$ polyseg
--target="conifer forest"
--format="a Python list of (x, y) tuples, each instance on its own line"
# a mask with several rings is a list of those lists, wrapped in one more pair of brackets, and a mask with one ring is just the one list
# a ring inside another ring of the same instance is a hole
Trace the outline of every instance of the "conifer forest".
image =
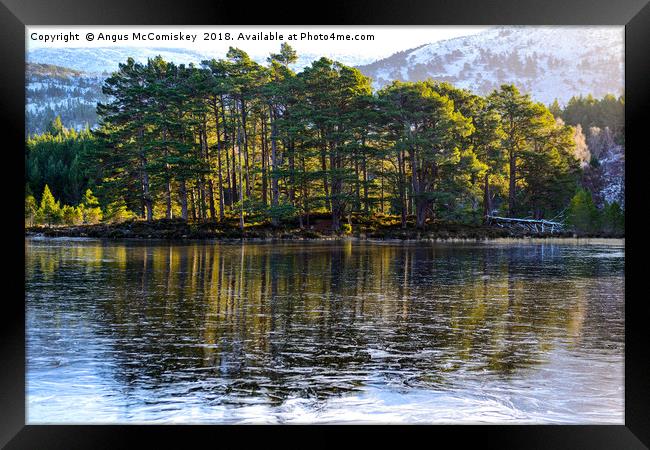
[(609, 95), (601, 99), (574, 97), (566, 106), (538, 104), (514, 85), (503, 85), (485, 97), (440, 81), (398, 82), (374, 91), (370, 80), (357, 69), (323, 57), (297, 73), (290, 68), (298, 54), (286, 43), (262, 65), (254, 61), (244, 51), (231, 47), (224, 59), (203, 60), (200, 65), (175, 64), (157, 57), (140, 64), (130, 58), (105, 80), (101, 89), (108, 100), (97, 105), (99, 127), (81, 130), (67, 129), (57, 117), (44, 133), (27, 137), (25, 224), (68, 225), (135, 220), (177, 219), (192, 223), (229, 221), (242, 229), (253, 223), (309, 229), (315, 217), (326, 218), (332, 233), (348, 231), (356, 219), (379, 220), (405, 228), (425, 229), (431, 223), (482, 224), (489, 215), (541, 219), (563, 219), (578, 231), (623, 231), (623, 204), (593, 201), (588, 175), (597, 170), (597, 163), (585, 148), (582, 127), (600, 127), (615, 141), (624, 141), (623, 98)]

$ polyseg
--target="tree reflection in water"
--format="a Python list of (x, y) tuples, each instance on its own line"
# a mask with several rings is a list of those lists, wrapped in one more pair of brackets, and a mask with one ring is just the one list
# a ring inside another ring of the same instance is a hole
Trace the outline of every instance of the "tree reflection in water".
[[(47, 335), (69, 328), (89, 327), (84, 339), (91, 341), (97, 358), (111, 363), (101, 365), (102, 376), (111, 377), (127, 398), (143, 390), (157, 393), (151, 402), (199, 391), (209, 404), (249, 404), (254, 401), (277, 406), (292, 396), (320, 400), (374, 386), (387, 386), (395, 390), (424, 389), (439, 391), (465, 388), (464, 384), (515, 379), (530, 369), (545, 364), (550, 353), (559, 346), (574, 352), (623, 354), (623, 257), (606, 257), (611, 247), (554, 244), (396, 244), (363, 242), (243, 244), (208, 243), (114, 242), (61, 240), (31, 240), (27, 244), (28, 355), (64, 356), (89, 343), (61, 336), (54, 345), (42, 347)], [(27, 367), (38, 374), (40, 360), (32, 359)]]

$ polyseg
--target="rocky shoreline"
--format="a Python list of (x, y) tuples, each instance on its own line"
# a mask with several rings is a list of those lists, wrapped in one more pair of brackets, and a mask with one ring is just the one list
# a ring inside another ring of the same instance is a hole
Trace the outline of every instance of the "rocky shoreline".
[(25, 228), (26, 236), (38, 235), (48, 237), (82, 237), (116, 239), (152, 239), (175, 240), (195, 239), (216, 240), (316, 240), (350, 238), (380, 240), (477, 240), (513, 238), (623, 238), (623, 235), (599, 233), (592, 234), (578, 233), (571, 231), (533, 233), (522, 230), (501, 228), (496, 226), (444, 223), (428, 225), (424, 230), (409, 228), (403, 229), (399, 226), (369, 226), (361, 224), (353, 224), (351, 231), (346, 233), (336, 233), (324, 227), (314, 226), (302, 229), (298, 227), (276, 227), (266, 224), (246, 226), (243, 231), (236, 225), (229, 223), (222, 224), (213, 222), (197, 223), (189, 223), (179, 220), (170, 220), (162, 219), (151, 222), (139, 221), (130, 221), (117, 224), (107, 224), (45, 227), (41, 226)]

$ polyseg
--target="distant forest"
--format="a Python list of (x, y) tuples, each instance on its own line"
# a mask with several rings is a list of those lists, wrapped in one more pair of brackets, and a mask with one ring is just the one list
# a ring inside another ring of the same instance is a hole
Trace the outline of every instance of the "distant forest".
[(107, 100), (101, 91), (101, 84), (98, 77), (93, 77), (76, 70), (48, 64), (28, 63), (26, 67), (26, 98), (27, 102), (25, 135), (39, 134), (45, 132), (50, 124), (58, 117), (68, 126), (79, 129), (84, 126), (94, 126), (97, 122), (96, 102)]
[(177, 65), (157, 57), (142, 65), (130, 58), (103, 82), (102, 94), (107, 100), (97, 105), (98, 128), (79, 131), (66, 128), (61, 117), (53, 118), (43, 133), (26, 138), (26, 223), (67, 224), (178, 218), (187, 221), (219, 221), (236, 218), (242, 228), (251, 223), (267, 222), (275, 226), (297, 221), (301, 228), (309, 227), (311, 216), (329, 214), (334, 232), (349, 226), (354, 216), (392, 216), (404, 227), (424, 228), (434, 222), (481, 223), (488, 214), (538, 218), (565, 217), (574, 227), (586, 230), (623, 228), (623, 206), (598, 199), (588, 174), (597, 169), (598, 155), (614, 145), (624, 145), (624, 98), (609, 95), (601, 99), (574, 97), (566, 106), (537, 104), (512, 85), (503, 85), (484, 97), (439, 81), (397, 82), (373, 93), (370, 79), (356, 69), (322, 57), (297, 74), (289, 68), (298, 55), (285, 43), (277, 54), (270, 54), (267, 65), (257, 64), (244, 51), (231, 47), (225, 59), (204, 61), (198, 66)]

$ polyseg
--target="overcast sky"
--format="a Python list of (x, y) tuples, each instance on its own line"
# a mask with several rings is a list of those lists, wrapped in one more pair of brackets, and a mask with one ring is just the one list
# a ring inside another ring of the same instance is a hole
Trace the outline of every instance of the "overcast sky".
[[(66, 47), (155, 47), (182, 48), (218, 54), (224, 54), (230, 46), (236, 46), (252, 54), (267, 54), (278, 50), (280, 41), (247, 41), (243, 40), (219, 41), (202, 41), (203, 33), (229, 33), (236, 38), (240, 33), (251, 34), (258, 32), (279, 32), (300, 54), (310, 53), (327, 54), (347, 54), (374, 60), (383, 57), (389, 56), (396, 52), (433, 42), (481, 32), (489, 28), (476, 26), (374, 26), (370, 27), (320, 26), (175, 26), (156, 27), (136, 26), (130, 27), (118, 26), (31, 26), (26, 29), (27, 50), (43, 47), (57, 48)], [(99, 33), (120, 35), (127, 34), (131, 37), (134, 32), (163, 34), (178, 33), (199, 35), (194, 43), (183, 41), (119, 41), (115, 43), (96, 40)], [(326, 33), (373, 34), (376, 39), (361, 41), (306, 40), (290, 41), (286, 39), (289, 34), (308, 32), (313, 34)], [(38, 33), (42, 36), (73, 33), (78, 33), (81, 40), (68, 42), (58, 41), (52, 43), (32, 39), (32, 33)], [(93, 33), (96, 39), (91, 42), (87, 41), (85, 37), (87, 33)]]

